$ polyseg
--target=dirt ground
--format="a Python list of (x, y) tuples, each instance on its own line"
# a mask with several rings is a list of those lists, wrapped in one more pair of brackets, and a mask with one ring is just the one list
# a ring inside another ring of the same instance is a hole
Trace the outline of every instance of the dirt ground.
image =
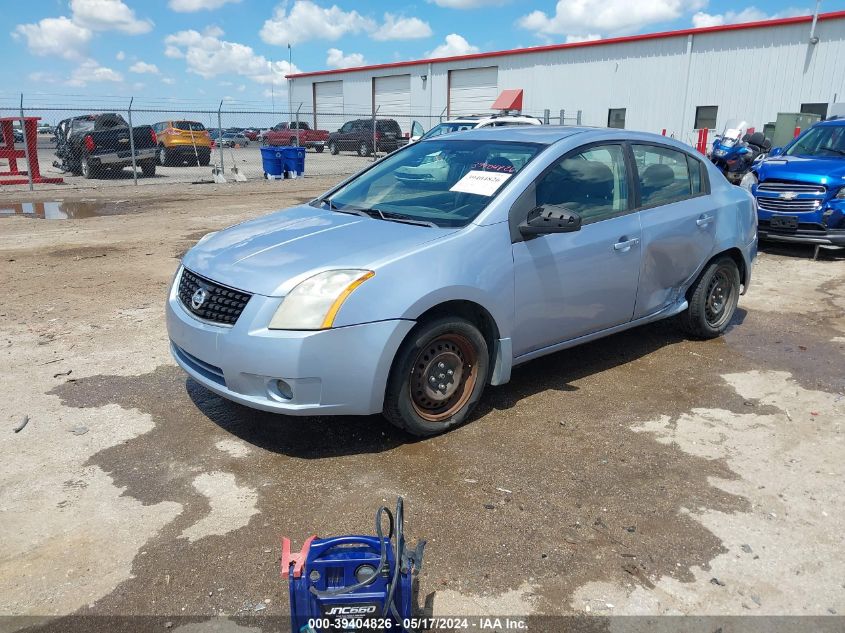
[[(232, 623), (229, 616), (287, 614), (287, 584), (279, 578), (280, 534), (292, 537), (296, 549), (308, 534), (371, 533), (374, 509), (404, 495), (408, 536), (429, 539), (419, 588), (437, 614), (744, 615), (830, 616), (845, 613), (843, 425), (845, 414), (845, 258), (825, 251), (817, 262), (805, 248), (763, 250), (752, 284), (726, 337), (706, 342), (684, 340), (671, 323), (658, 323), (538, 360), (516, 369), (511, 384), (488, 389), (473, 422), (442, 437), (418, 441), (391, 428), (380, 417), (305, 419), (259, 413), (222, 400), (188, 379), (170, 358), (162, 308), (181, 254), (205, 233), (315, 196), (330, 182), (308, 177), (297, 181), (143, 188), (130, 192), (64, 192), (63, 202), (110, 202), (105, 216), (52, 221), (18, 217), (0, 218), (0, 406), (0, 615), (37, 617), (58, 632), (66, 614), (159, 617), (151, 630), (262, 631)], [(56, 201), (61, 191), (0, 195), (0, 209), (15, 202)], [(36, 620), (0, 619), (0, 631), (34, 626)]]

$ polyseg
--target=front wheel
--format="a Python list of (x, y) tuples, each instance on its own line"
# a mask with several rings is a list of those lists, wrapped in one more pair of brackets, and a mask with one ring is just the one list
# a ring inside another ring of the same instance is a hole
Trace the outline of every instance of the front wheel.
[(388, 421), (414, 435), (430, 436), (442, 433), (467, 421), (481, 396), (489, 377), (489, 354), (487, 344), (479, 329), (472, 322), (456, 317), (444, 317), (417, 327), (405, 341), (396, 356), (388, 381), (383, 412)]
[(707, 339), (718, 337), (726, 330), (736, 310), (741, 286), (740, 273), (736, 263), (731, 257), (723, 256), (711, 262), (700, 276), (691, 289), (688, 309), (678, 317), (681, 326), (686, 333), (696, 338)]
[(324, 147), (321, 145), (316, 145), (314, 148), (317, 153), (321, 153), (324, 151)]
[(329, 148), (330, 154), (335, 155), (339, 154), (339, 150), (337, 144), (333, 142), (329, 144)]

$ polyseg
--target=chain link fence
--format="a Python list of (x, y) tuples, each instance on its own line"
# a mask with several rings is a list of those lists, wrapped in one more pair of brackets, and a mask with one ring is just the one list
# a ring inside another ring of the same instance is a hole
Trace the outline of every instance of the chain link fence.
[[(97, 188), (134, 185), (246, 181), (267, 178), (261, 147), (305, 147), (304, 173), (295, 176), (344, 176), (357, 172), (371, 162), (407, 143), (412, 135), (427, 131), (446, 119), (445, 113), (438, 116), (412, 116), (407, 113), (342, 111), (334, 112), (248, 108), (222, 102), (217, 109), (179, 105), (167, 106), (133, 105), (132, 101), (98, 103), (96, 107), (85, 105), (56, 106), (52, 100), (23, 101), (0, 96), (0, 119), (6, 119), (0, 153), (0, 190), (60, 188), (66, 186)], [(547, 124), (580, 125), (581, 111), (547, 110), (540, 112), (522, 112)], [(32, 175), (39, 175), (44, 182), (30, 182)], [(37, 160), (37, 170), (27, 168)]]

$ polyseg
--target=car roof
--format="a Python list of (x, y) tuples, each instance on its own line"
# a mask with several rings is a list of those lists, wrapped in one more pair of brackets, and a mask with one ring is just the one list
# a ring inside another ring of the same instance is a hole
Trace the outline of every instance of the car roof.
[(845, 126), (845, 118), (835, 117), (824, 121), (817, 122), (815, 125), (832, 126)]
[(599, 142), (603, 140), (624, 140), (657, 143), (677, 148), (687, 153), (695, 154), (694, 148), (675, 139), (657, 134), (620, 129), (578, 126), (526, 125), (521, 126), (483, 127), (425, 139), (420, 142), (432, 142), (439, 139), (448, 140), (492, 140), (537, 143), (549, 145), (575, 135), (589, 134), (589, 142)]

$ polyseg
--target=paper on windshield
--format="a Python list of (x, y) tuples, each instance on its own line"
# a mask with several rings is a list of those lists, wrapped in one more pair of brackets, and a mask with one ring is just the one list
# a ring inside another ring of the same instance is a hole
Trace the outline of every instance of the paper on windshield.
[(508, 180), (513, 174), (509, 173), (503, 173), (475, 170), (471, 170), (453, 186), (450, 189), (450, 191), (480, 195), (485, 196), (492, 196), (504, 182)]

